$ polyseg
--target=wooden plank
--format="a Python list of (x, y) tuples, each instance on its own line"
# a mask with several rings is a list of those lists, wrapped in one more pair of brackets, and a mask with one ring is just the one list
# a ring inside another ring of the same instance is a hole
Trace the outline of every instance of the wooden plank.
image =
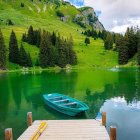
[(116, 140), (116, 127), (111, 126), (110, 129), (110, 140)]
[[(48, 126), (41, 136), (40, 136), (38, 140), (74, 140), (74, 139), (79, 140), (109, 140), (109, 136), (104, 126), (102, 126), (101, 122), (95, 120), (89, 119), (87, 120), (50, 120), (46, 121), (48, 124)], [(17, 139), (20, 140), (29, 140), (30, 138), (34, 133), (35, 132), (42, 121), (36, 121), (34, 122), (33, 122), (32, 126), (31, 126)], [(44, 119), (43, 121), (45, 121)]]
[(106, 112), (102, 112), (102, 125), (106, 127)]
[(27, 115), (27, 121), (28, 127), (32, 125), (32, 112), (28, 112)]
[(5, 130), (5, 140), (13, 140), (12, 128), (8, 128), (6, 129)]

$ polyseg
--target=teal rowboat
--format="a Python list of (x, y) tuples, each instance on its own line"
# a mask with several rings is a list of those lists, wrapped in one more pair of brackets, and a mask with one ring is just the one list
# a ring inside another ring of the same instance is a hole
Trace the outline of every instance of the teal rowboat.
[(88, 110), (89, 108), (86, 104), (80, 101), (65, 95), (57, 93), (53, 93), (51, 94), (47, 94), (43, 95), (43, 99), (44, 97), (45, 102), (47, 105), (55, 110), (56, 110), (64, 114), (66, 114), (70, 116), (75, 116), (79, 114)]

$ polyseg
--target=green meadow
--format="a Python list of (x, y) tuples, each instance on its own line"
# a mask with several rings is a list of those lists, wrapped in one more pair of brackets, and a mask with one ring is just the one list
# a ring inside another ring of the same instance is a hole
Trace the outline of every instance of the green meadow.
[[(34, 2), (33, 2), (26, 0), (17, 0), (19, 1), (10, 0), (7, 2), (6, 0), (4, 1), (0, 1), (0, 27), (3, 33), (7, 50), (7, 57), (8, 55), (8, 47), (10, 34), (12, 30), (14, 30), (16, 34), (18, 41), (20, 47), (21, 42), (21, 38), (23, 33), (27, 32), (29, 26), (31, 25), (36, 29), (40, 28), (51, 32), (55, 31), (58, 35), (58, 33), (65, 38), (70, 37), (68, 36), (72, 35), (74, 42), (74, 49), (76, 52), (78, 59), (78, 65), (72, 67), (74, 68), (99, 67), (109, 68), (114, 67), (118, 64), (117, 59), (118, 55), (117, 52), (113, 51), (105, 51), (104, 48), (104, 44), (102, 40), (100, 39), (95, 40), (92, 38), (90, 38), (90, 44), (86, 46), (84, 42), (85, 38), (85, 36), (81, 32), (85, 30), (73, 22), (72, 21), (72, 17), (73, 19), (74, 15), (79, 13), (79, 11), (75, 7), (70, 5), (71, 4), (61, 5), (56, 9), (56, 5), (55, 5), (51, 3), (47, 3), (39, 2), (38, 0), (34, 0)], [(33, 63), (35, 63), (36, 59), (38, 56), (39, 49), (37, 47), (30, 45), (26, 43), (23, 43), (24, 47), (25, 47), (26, 51), (30, 52)], [(68, 15), (69, 19), (65, 22), (61, 21), (59, 17), (55, 14), (57, 10), (59, 10)], [(21, 67), (19, 66), (8, 62), (8, 56), (7, 59), (7, 65), (8, 69), (18, 69)], [(6, 25), (6, 23), (9, 18), (14, 24), (13, 26)], [(24, 7), (21, 7), (21, 2), (24, 3)]]

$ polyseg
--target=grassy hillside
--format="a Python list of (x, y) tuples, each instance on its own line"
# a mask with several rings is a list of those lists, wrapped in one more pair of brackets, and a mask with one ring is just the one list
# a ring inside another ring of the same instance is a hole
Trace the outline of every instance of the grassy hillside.
[[(7, 0), (2, 0), (4, 1), (0, 1), (0, 27), (4, 35), (6, 45), (8, 48), (9, 37), (12, 29), (14, 30), (17, 36), (18, 42), (20, 46), (22, 34), (27, 31), (29, 26), (31, 25), (35, 28), (39, 28), (47, 30), (51, 32), (54, 31), (57, 33), (59, 33), (65, 37), (69, 37), (71, 33), (72, 37), (73, 35), (74, 43), (74, 50), (76, 51), (78, 58), (78, 65), (74, 67), (76, 68), (91, 67), (113, 67), (117, 65), (117, 53), (112, 51), (105, 51), (103, 47), (103, 41), (101, 40), (95, 40), (91, 38), (91, 44), (87, 46), (84, 43), (85, 36), (80, 33), (85, 30), (76, 24), (74, 23), (73, 23), (71, 19), (77, 14), (79, 13), (79, 10), (67, 3), (68, 4), (62, 5), (61, 3), (60, 7), (56, 7), (56, 5), (51, 3), (47, 3), (39, 2), (38, 0), (34, 0), (34, 3), (29, 0)], [(24, 43), (24, 45), (25, 49), (31, 53), (31, 57), (35, 63), (35, 61), (38, 55), (38, 48), (37, 48), (26, 43)], [(57, 10), (59, 10), (69, 17), (67, 22), (65, 22), (61, 21), (59, 17), (55, 14)], [(18, 68), (19, 66), (12, 64), (8, 62), (8, 65), (7, 63), (9, 69), (13, 69), (16, 67)], [(6, 23), (9, 18), (14, 24), (13, 26), (6, 25)], [(21, 7), (21, 2), (24, 3), (24, 7)]]

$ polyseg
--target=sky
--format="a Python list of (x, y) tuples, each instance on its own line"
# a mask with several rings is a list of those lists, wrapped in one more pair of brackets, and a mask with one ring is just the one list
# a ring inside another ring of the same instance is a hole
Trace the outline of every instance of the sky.
[(135, 26), (140, 25), (140, 0), (68, 0), (71, 1), (78, 1), (76, 2), (82, 1), (83, 3), (83, 5), (93, 7), (95, 11), (98, 11), (99, 15), (99, 19), (103, 24), (105, 28), (106, 29), (114, 32), (123, 33), (126, 31), (127, 27)]

